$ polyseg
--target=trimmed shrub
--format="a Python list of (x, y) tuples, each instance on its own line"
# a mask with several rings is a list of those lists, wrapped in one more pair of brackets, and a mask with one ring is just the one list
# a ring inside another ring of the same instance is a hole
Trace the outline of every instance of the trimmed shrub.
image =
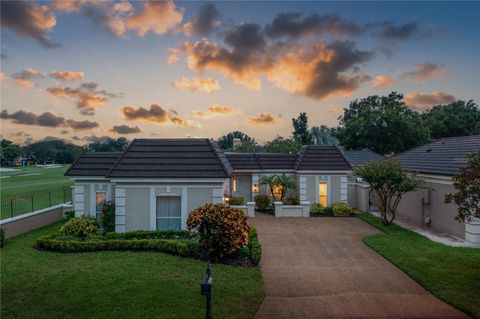
[(191, 212), (188, 218), (187, 223), (189, 230), (198, 230), (200, 237), (199, 242), (211, 260), (224, 260), (230, 258), (234, 258), (242, 247), (248, 245), (248, 237), (250, 229), (245, 214), (241, 211), (222, 204), (208, 204), (199, 207)]
[(252, 227), (251, 226), (249, 237), (248, 250), (249, 254), (249, 258), (252, 264), (254, 265), (258, 265), (261, 259), (262, 253), (262, 248), (258, 240), (258, 238), (256, 228)]
[(318, 215), (323, 215), (323, 212), (324, 208), (321, 204), (317, 203), (312, 203), (311, 206), (310, 211), (311, 215), (317, 216)]
[(137, 231), (133, 231), (122, 233), (116, 233), (114, 232), (106, 233), (104, 237), (108, 240), (119, 239), (127, 239), (125, 240), (132, 239), (198, 239), (199, 235), (197, 233), (185, 230), (166, 230), (150, 231), (141, 230)]
[(268, 196), (266, 195), (256, 195), (254, 199), (256, 205), (258, 209), (262, 210), (267, 209), (270, 205), (270, 200)]
[(229, 196), (229, 205), (244, 205), (244, 198), (240, 196)]
[(71, 219), (75, 217), (75, 212), (73, 211), (66, 211), (64, 214), (63, 220), (64, 219), (65, 221), (69, 221)]
[(102, 211), (101, 224), (103, 231), (107, 232), (111, 232), (115, 231), (115, 204), (113, 201), (109, 201), (105, 203), (104, 203), (102, 207)]
[(328, 207), (324, 207), (322, 213), (325, 216), (334, 216), (332, 206), (326, 206)]
[(0, 248), (3, 248), (5, 245), (5, 237), (6, 237), (5, 233), (5, 229), (2, 227), (0, 227)]
[(65, 239), (60, 239), (63, 237), (49, 236), (38, 238), (36, 242), (36, 248), (66, 253), (81, 252), (87, 252), (111, 250), (118, 251), (152, 251), (161, 252), (186, 257), (200, 258), (204, 255), (198, 241), (193, 240), (156, 239), (118, 239), (112, 240), (90, 239), (85, 240)]
[(352, 214), (352, 210), (351, 206), (346, 203), (333, 203), (332, 206), (333, 215), (338, 217), (342, 217), (349, 216)]
[(300, 201), (298, 196), (291, 196), (293, 197), (289, 197), (285, 199), (284, 204), (287, 205), (300, 205)]
[(77, 237), (83, 240), (89, 238), (95, 237), (100, 235), (101, 233), (100, 229), (97, 222), (94, 218), (90, 217), (76, 217), (71, 219), (62, 226), (59, 231), (59, 235), (61, 235)]

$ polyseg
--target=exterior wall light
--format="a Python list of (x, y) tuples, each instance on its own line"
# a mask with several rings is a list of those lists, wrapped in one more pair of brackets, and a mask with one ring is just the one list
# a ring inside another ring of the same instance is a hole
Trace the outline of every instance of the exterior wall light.
[(252, 187), (252, 192), (255, 193), (259, 192), (259, 189), (258, 184), (254, 184)]

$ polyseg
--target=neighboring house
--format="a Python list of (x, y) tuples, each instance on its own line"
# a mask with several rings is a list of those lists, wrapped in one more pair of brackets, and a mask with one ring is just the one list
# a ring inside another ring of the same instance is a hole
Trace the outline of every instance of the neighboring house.
[(416, 173), (420, 184), (416, 191), (406, 194), (399, 205), (397, 213), (398, 217), (417, 225), (427, 225), (435, 230), (448, 233), (464, 239), (480, 243), (480, 227), (473, 227), (467, 223), (460, 223), (454, 219), (457, 212), (458, 206), (454, 204), (446, 204), (444, 201), (446, 192), (456, 192), (453, 186), (452, 177), (458, 173), (459, 168), (467, 164), (467, 153), (480, 151), (480, 135), (446, 138), (410, 150), (393, 157), (398, 160), (403, 168)]
[(380, 160), (385, 159), (385, 157), (372, 151), (368, 149), (363, 149), (361, 150), (345, 150), (344, 149), (343, 154), (347, 160), (353, 168), (361, 166), (363, 166), (372, 162)]
[(286, 173), (294, 177), (298, 186), (290, 195), (299, 195), (300, 200), (328, 204), (337, 201), (347, 201), (347, 174), (351, 172), (351, 167), (337, 148), (330, 146), (306, 146), (297, 154), (288, 154), (224, 153), (215, 143), (208, 139), (134, 139), (123, 153), (112, 153), (102, 152), (82, 154), (65, 174), (75, 181), (73, 202), (76, 216), (84, 215), (95, 216), (99, 215), (103, 202), (114, 199), (116, 205), (115, 220), (117, 232), (136, 230), (175, 229), (184, 229), (189, 212), (198, 207), (207, 203), (223, 203), (225, 196), (230, 194), (241, 195), (247, 201), (252, 200), (256, 194), (269, 194), (269, 190), (258, 182), (262, 175)]

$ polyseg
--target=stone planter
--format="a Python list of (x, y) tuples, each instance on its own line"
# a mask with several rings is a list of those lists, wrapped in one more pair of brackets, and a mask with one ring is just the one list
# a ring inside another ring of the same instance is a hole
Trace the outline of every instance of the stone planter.
[(310, 202), (303, 202), (302, 201), (300, 205), (285, 205), (281, 202), (276, 202), (275, 201), (274, 206), (275, 217), (310, 217)]

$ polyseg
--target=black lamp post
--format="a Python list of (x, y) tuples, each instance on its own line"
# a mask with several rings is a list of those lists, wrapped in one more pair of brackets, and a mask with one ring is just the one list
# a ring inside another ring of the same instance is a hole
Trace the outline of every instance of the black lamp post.
[(211, 275), (211, 265), (209, 261), (207, 264), (206, 275), (201, 283), (201, 294), (206, 296), (206, 312), (205, 317), (206, 319), (210, 319), (212, 318), (211, 311), (211, 295), (213, 283), (213, 279)]

